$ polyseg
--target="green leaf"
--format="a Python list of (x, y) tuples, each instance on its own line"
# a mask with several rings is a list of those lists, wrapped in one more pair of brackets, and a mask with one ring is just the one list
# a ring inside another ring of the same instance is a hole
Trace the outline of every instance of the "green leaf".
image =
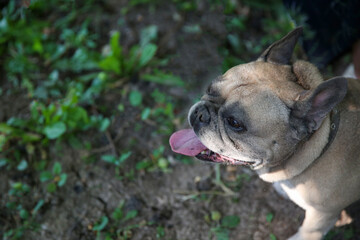
[(102, 132), (104, 132), (109, 126), (111, 122), (110, 122), (109, 118), (104, 118), (100, 123), (99, 131), (100, 130)]
[(47, 164), (47, 161), (45, 160), (41, 160), (34, 163), (34, 168), (38, 171), (43, 171), (45, 168)]
[(167, 168), (169, 163), (167, 159), (163, 158), (160, 158), (158, 161), (158, 166), (162, 169), (166, 169)]
[(141, 119), (144, 120), (148, 119), (149, 115), (150, 117), (151, 109), (148, 107), (147, 107), (142, 111), (141, 115)]
[(102, 70), (115, 72), (116, 74), (120, 75), (121, 73), (121, 65), (120, 61), (116, 58), (112, 56), (110, 56), (105, 58), (99, 62), (99, 66)]
[(121, 155), (119, 158), (118, 162), (121, 163), (123, 162), (131, 156), (132, 152), (130, 151), (122, 154)]
[(119, 104), (118, 107), (118, 109), (120, 112), (124, 112), (125, 108), (123, 104)]
[(122, 208), (118, 207), (117, 207), (112, 214), (112, 218), (115, 220), (121, 220), (123, 217), (123, 213)]
[(56, 122), (56, 123), (51, 125), (44, 128), (44, 134), (45, 134), (47, 138), (51, 139), (55, 139), (59, 137), (65, 133), (66, 131), (66, 127), (65, 123), (61, 122)]
[(43, 182), (48, 181), (54, 178), (53, 177), (53, 176), (51, 172), (47, 171), (43, 171), (42, 173), (41, 171), (40, 177), (40, 181)]
[(14, 128), (5, 123), (0, 123), (0, 131), (1, 133), (10, 134), (14, 131)]
[(150, 44), (146, 44), (142, 49), (139, 64), (140, 68), (148, 64), (150, 61), (154, 56), (157, 50), (157, 46), (154, 44), (148, 43)]
[(81, 149), (83, 147), (82, 143), (75, 135), (71, 135), (68, 140), (70, 145), (72, 145), (70, 146), (76, 149)]
[(234, 49), (235, 51), (239, 51), (241, 49), (241, 45), (240, 40), (238, 36), (233, 34), (229, 34), (227, 37), (230, 44), (233, 50)]
[(42, 199), (40, 199), (32, 211), (32, 214), (35, 215), (36, 215), (39, 210), (43, 205), (44, 204), (44, 200)]
[(160, 226), (159, 225), (156, 229), (156, 236), (157, 238), (161, 238), (165, 236), (165, 231), (164, 227)]
[(212, 211), (211, 214), (211, 219), (214, 221), (219, 221), (221, 218), (221, 213), (218, 211)]
[(32, 47), (34, 51), (40, 53), (40, 54), (43, 53), (43, 46), (40, 40), (41, 39), (35, 39), (33, 43), (33, 46)]
[(105, 228), (109, 221), (109, 220), (106, 216), (102, 216), (100, 221), (101, 222), (97, 224), (93, 227), (93, 231), (101, 231)]
[(8, 160), (4, 158), (2, 159), (0, 159), (0, 168), (4, 166), (8, 163)]
[(125, 221), (135, 218), (137, 216), (138, 212), (137, 210), (132, 210), (128, 211), (124, 219), (122, 220)]
[(227, 215), (229, 216), (225, 216), (221, 221), (221, 226), (224, 227), (231, 228), (235, 228), (240, 222), (240, 218), (238, 216), (234, 215)]
[(145, 160), (141, 161), (136, 163), (136, 170), (139, 170), (146, 169), (152, 166), (152, 162)]
[(273, 219), (274, 215), (272, 213), (268, 213), (266, 216), (266, 221), (269, 223), (271, 223)]
[(158, 27), (155, 25), (151, 25), (141, 30), (140, 37), (140, 45), (143, 46), (144, 46), (154, 40), (156, 40), (158, 31)]
[(172, 74), (169, 74), (159, 70), (155, 69), (153, 72), (153, 73), (141, 75), (141, 79), (147, 81), (169, 86), (173, 86), (184, 87), (185, 85), (181, 78)]
[(28, 166), (28, 165), (27, 161), (23, 159), (24, 160), (20, 160), (22, 161), (18, 164), (17, 169), (17, 170), (22, 171), (24, 171)]
[(52, 183), (47, 184), (47, 191), (50, 193), (52, 193), (56, 191), (56, 184), (52, 182)]
[(28, 211), (24, 209), (21, 209), (19, 212), (20, 217), (23, 219), (27, 219), (29, 215)]
[(113, 155), (102, 155), (101, 158), (103, 161), (110, 163), (115, 163), (116, 161), (116, 157)]
[(269, 236), (270, 238), (270, 240), (277, 240), (276, 236), (275, 235), (271, 233)]
[(23, 188), (23, 184), (21, 182), (17, 182), (13, 184), (12, 187), (17, 190), (21, 190)]
[(217, 227), (215, 228), (211, 228), (211, 233), (212, 231), (215, 235), (217, 240), (229, 240), (229, 230), (225, 228)]
[(194, 24), (192, 25), (186, 25), (183, 27), (183, 31), (190, 34), (197, 34), (202, 32), (201, 26), (198, 24)]
[(61, 173), (62, 169), (62, 167), (60, 163), (59, 162), (55, 162), (53, 167), (52, 172), (54, 175), (59, 175)]
[(67, 178), (67, 174), (65, 173), (63, 173), (60, 175), (60, 179), (58, 183), (57, 183), (59, 187), (62, 187), (66, 182)]
[(33, 142), (38, 141), (42, 139), (42, 136), (38, 134), (32, 133), (22, 133), (21, 136), (23, 140), (23, 141), (28, 142)]
[(4, 145), (6, 144), (7, 140), (6, 136), (2, 135), (0, 135), (0, 153), (2, 150)]
[(142, 93), (136, 90), (134, 90), (130, 92), (129, 99), (131, 105), (135, 107), (139, 106), (142, 102)]
[(120, 33), (117, 31), (113, 33), (110, 40), (110, 46), (112, 51), (112, 55), (117, 58), (120, 58), (121, 56), (121, 52), (122, 50), (120, 44), (119, 45), (120, 39)]
[(123, 63), (123, 67), (124, 75), (130, 75), (140, 68), (143, 67), (139, 65), (140, 49), (141, 48), (137, 45), (136, 45), (131, 48), (129, 53), (125, 61), (121, 62)]

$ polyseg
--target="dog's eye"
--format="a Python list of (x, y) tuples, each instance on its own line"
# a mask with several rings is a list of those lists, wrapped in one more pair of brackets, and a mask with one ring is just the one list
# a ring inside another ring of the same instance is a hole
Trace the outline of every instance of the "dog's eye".
[(229, 118), (226, 118), (227, 123), (236, 131), (241, 132), (246, 130), (245, 126), (243, 124), (232, 117), (227, 117)]

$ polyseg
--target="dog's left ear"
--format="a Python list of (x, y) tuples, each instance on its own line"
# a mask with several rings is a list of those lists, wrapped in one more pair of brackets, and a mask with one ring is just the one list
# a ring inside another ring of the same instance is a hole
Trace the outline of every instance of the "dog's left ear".
[(290, 62), (293, 51), (298, 39), (302, 33), (303, 32), (303, 28), (302, 27), (298, 27), (289, 33), (284, 37), (271, 45), (264, 51), (258, 59), (258, 61), (262, 61), (269, 62), (277, 64), (289, 64)]
[(299, 97), (300, 99), (295, 103), (291, 113), (291, 117), (302, 120), (308, 132), (312, 132), (316, 130), (320, 127), (322, 122), (326, 116), (336, 105), (342, 101), (345, 96), (347, 92), (347, 79), (343, 77), (336, 77), (322, 83), (312, 90), (307, 91)]

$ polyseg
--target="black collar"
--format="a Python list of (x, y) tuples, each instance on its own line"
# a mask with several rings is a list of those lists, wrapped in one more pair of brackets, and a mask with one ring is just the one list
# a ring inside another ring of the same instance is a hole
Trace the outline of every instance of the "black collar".
[(330, 132), (328, 137), (328, 141), (326, 145), (323, 149), (321, 153), (318, 157), (319, 158), (326, 152), (331, 145), (334, 140), (340, 124), (340, 111), (336, 108), (335, 108), (331, 111), (330, 116)]
[[(332, 143), (335, 138), (337, 132), (339, 127), (340, 121), (340, 111), (336, 108), (334, 108), (330, 113), (330, 130), (327, 143), (322, 150), (318, 157), (315, 158), (313, 162), (314, 162), (322, 156), (328, 149)], [(285, 158), (286, 160), (282, 162), (285, 163), (296, 154), (296, 150), (290, 153), (288, 157)], [(307, 141), (310, 139), (313, 134), (313, 133), (307, 137), (302, 140), (299, 145), (301, 146), (302, 145)], [(272, 166), (275, 167), (277, 166)]]

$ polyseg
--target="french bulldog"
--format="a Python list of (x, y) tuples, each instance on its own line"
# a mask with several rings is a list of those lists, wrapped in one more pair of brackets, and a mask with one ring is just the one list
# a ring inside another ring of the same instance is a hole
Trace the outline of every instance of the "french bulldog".
[(293, 50), (302, 31), (300, 27), (293, 30), (280, 40), (269, 46), (256, 61), (235, 66), (211, 83), (199, 102), (193, 105), (189, 111), (188, 118), (191, 129), (185, 129), (174, 133), (169, 141), (173, 151), (184, 155), (193, 156), (204, 161), (235, 165), (245, 165), (256, 171), (260, 178), (265, 181), (274, 183), (276, 189), (305, 210), (305, 218), (302, 225), (289, 240), (320, 240), (333, 226), (343, 209), (360, 198), (360, 80), (337, 77), (325, 81), (317, 68), (307, 61), (291, 61)]

